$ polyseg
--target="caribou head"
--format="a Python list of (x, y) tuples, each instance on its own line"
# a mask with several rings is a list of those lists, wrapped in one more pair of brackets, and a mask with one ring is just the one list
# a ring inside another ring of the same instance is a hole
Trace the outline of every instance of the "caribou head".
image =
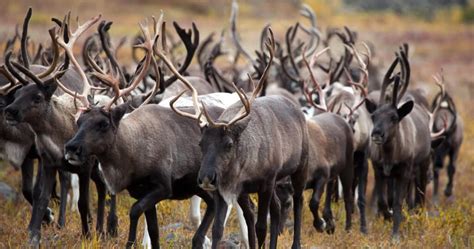
[[(383, 84), (380, 96), (379, 104), (377, 105), (368, 99), (366, 99), (366, 107), (369, 112), (373, 123), (373, 129), (371, 135), (372, 142), (378, 145), (382, 145), (388, 142), (394, 137), (399, 125), (400, 121), (411, 112), (414, 106), (414, 100), (409, 100), (401, 105), (398, 104), (405, 92), (409, 83), (410, 71), (409, 63), (407, 57), (406, 51), (402, 49), (397, 55), (397, 57), (389, 68), (384, 78)], [(394, 83), (392, 97), (390, 101), (387, 101), (385, 97), (385, 91), (388, 85)], [(401, 66), (401, 75), (397, 74), (392, 77), (393, 70), (399, 62)], [(399, 90), (400, 84), (403, 84), (400, 91)]]
[[(151, 35), (149, 31), (148, 22), (140, 23), (140, 27), (143, 34), (144, 40), (142, 44), (136, 45), (145, 50), (145, 57), (138, 66), (133, 76), (131, 82), (127, 82), (128, 88), (120, 89), (121, 82), (125, 81), (118, 70), (106, 73), (102, 70), (96, 70), (93, 74), (105, 84), (111, 87), (116, 95), (104, 106), (94, 106), (89, 104), (87, 108), (81, 113), (77, 121), (78, 129), (74, 137), (65, 144), (65, 158), (71, 165), (81, 165), (92, 155), (99, 155), (107, 151), (110, 146), (114, 144), (120, 122), (130, 108), (129, 102), (113, 107), (118, 100), (130, 94), (144, 78), (147, 74), (151, 63), (154, 65), (155, 73), (157, 73), (157, 64), (153, 56), (153, 48), (159, 36), (158, 30), (161, 24), (163, 15), (158, 22), (154, 18), (154, 26), (155, 34)], [(147, 104), (147, 100), (142, 104)]]
[[(18, 90), (14, 95), (15, 101), (5, 108), (5, 118), (7, 122), (13, 125), (23, 122), (34, 122), (39, 119), (50, 110), (50, 105), (53, 95), (58, 87), (65, 88), (58, 80), (64, 76), (68, 70), (69, 64), (72, 63), (79, 76), (84, 83), (83, 88), (83, 92), (88, 92), (90, 88), (87, 77), (81, 69), (79, 64), (73, 54), (73, 46), (78, 38), (102, 17), (99, 15), (92, 18), (72, 32), (69, 29), (70, 13), (64, 19), (58, 32), (53, 28), (49, 30), (52, 41), (52, 46), (54, 53), (53, 61), (47, 69), (39, 74), (36, 74), (26, 66), (11, 60), (11, 52), (7, 53), (5, 60), (6, 66), (11, 75), (12, 81), (19, 82), (25, 86)], [(65, 61), (61, 66), (57, 66), (59, 55), (59, 46), (65, 49), (66, 55)], [(24, 74), (27, 78), (23, 77), (20, 72)]]

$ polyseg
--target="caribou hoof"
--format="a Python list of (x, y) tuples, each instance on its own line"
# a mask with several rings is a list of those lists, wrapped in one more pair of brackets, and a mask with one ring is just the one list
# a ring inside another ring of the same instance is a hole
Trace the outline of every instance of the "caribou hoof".
[(318, 232), (323, 233), (326, 229), (326, 225), (327, 225), (325, 221), (323, 220), (325, 219), (320, 218), (319, 219), (315, 219), (313, 225)]
[(392, 234), (392, 243), (397, 244), (401, 243), (400, 242), (400, 236), (397, 232), (396, 234)]
[(30, 232), (29, 240), (29, 244), (31, 248), (39, 248), (41, 237), (40, 233), (39, 232), (35, 232), (35, 233)]
[(326, 230), (327, 234), (334, 234), (335, 230), (335, 225), (333, 220), (331, 218), (326, 224)]
[(49, 225), (54, 222), (54, 212), (48, 207), (45, 214), (43, 218), (43, 222), (47, 224), (48, 225)]
[(384, 218), (387, 222), (388, 221), (392, 220), (393, 215), (393, 211), (391, 210), (385, 210), (383, 213)]
[(448, 197), (452, 196), (452, 188), (449, 188), (449, 187), (445, 189), (444, 193), (446, 197)]
[(367, 235), (368, 234), (368, 230), (366, 226), (362, 226), (360, 227), (360, 231), (363, 235)]
[(206, 236), (205, 237), (203, 245), (203, 249), (211, 249), (212, 247), (212, 243), (210, 239)]
[(108, 235), (115, 238), (116, 237), (118, 236), (118, 220), (116, 216), (111, 216), (109, 215), (107, 223), (107, 235)]

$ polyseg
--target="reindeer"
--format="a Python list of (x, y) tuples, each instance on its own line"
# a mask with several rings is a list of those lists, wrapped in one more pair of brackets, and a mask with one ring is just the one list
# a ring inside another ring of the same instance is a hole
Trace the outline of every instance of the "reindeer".
[[(196, 112), (192, 115), (178, 112), (182, 115), (202, 121), (201, 117), (205, 117), (202, 137), (200, 143), (203, 156), (198, 179), (199, 186), (208, 191), (214, 191), (214, 199), (216, 207), (216, 218), (213, 228), (213, 248), (216, 248), (223, 235), (223, 224), (228, 204), (237, 199), (244, 211), (244, 215), (249, 227), (249, 240), (251, 249), (255, 247), (255, 230), (257, 234), (259, 248), (263, 246), (266, 234), (266, 221), (268, 210), (270, 206), (271, 226), (270, 248), (276, 248), (278, 229), (279, 203), (274, 193), (275, 181), (284, 177), (291, 176), (294, 190), (294, 206), (295, 224), (293, 248), (300, 248), (302, 194), (306, 180), (307, 170), (308, 137), (304, 117), (296, 105), (286, 98), (279, 96), (268, 96), (257, 98), (261, 90), (273, 58), (274, 48), (273, 34), (270, 29), (270, 40), (266, 45), (270, 53), (270, 59), (256, 87), (249, 98), (242, 90), (235, 87), (236, 91), (240, 98), (240, 102), (234, 104), (225, 110), (215, 122), (204, 105), (200, 108), (197, 102), (194, 106)], [(248, 193), (257, 192), (259, 196), (257, 224), (253, 228), (254, 218), (249, 211), (249, 204)]]
[(360, 72), (359, 82), (354, 82), (354, 80), (347, 70), (345, 71), (349, 84), (360, 90), (360, 96), (355, 93), (352, 88), (345, 87), (333, 89), (331, 94), (328, 99), (328, 108), (338, 113), (346, 120), (353, 130), (354, 134), (354, 175), (353, 188), (354, 194), (357, 186), (358, 194), (357, 202), (359, 209), (361, 222), (360, 223), (360, 231), (367, 234), (367, 227), (365, 213), (366, 202), (365, 197), (367, 182), (370, 133), (372, 126), (370, 115), (363, 106), (367, 93), (366, 87), (368, 84), (371, 53), (367, 45), (363, 44), (368, 52), (364, 53), (368, 62), (364, 62), (361, 55), (352, 44), (351, 48), (358, 63)]
[[(121, 97), (130, 93), (142, 79), (136, 78), (126, 89), (119, 89), (119, 79), (116, 74), (112, 76), (103, 72), (96, 72), (95, 75), (114, 88), (115, 97), (104, 106), (90, 106), (78, 119), (78, 132), (65, 144), (65, 159), (74, 164), (82, 163), (91, 156), (97, 157), (101, 165), (105, 180), (109, 189), (116, 194), (126, 188), (131, 196), (137, 200), (130, 210), (130, 226), (127, 247), (131, 247), (135, 243), (137, 222), (140, 216), (145, 213), (148, 230), (153, 248), (159, 248), (159, 239), (157, 219), (155, 206), (159, 201), (167, 199), (175, 199), (180, 200), (189, 198), (194, 195), (200, 196), (208, 205), (206, 213), (202, 222), (193, 239), (193, 247), (201, 247), (203, 243), (205, 234), (212, 220), (214, 209), (212, 196), (205, 191), (199, 188), (195, 180), (198, 174), (201, 158), (201, 154), (197, 146), (200, 135), (200, 131), (193, 121), (175, 114), (171, 109), (152, 104), (141, 106), (123, 118), (129, 107), (127, 102), (112, 108), (113, 103)], [(142, 46), (146, 48), (147, 53), (139, 73), (141, 75), (145, 73), (150, 63), (156, 68), (157, 64), (153, 55), (153, 48), (159, 34), (155, 34), (152, 38), (148, 32), (148, 27), (142, 25), (145, 41)], [(175, 72), (178, 73), (170, 61), (158, 50), (159, 57)], [(159, 29), (162, 17), (158, 23), (155, 19), (154, 26), (155, 30)]]
[[(36, 183), (33, 188), (34, 160), (38, 159), (39, 164), (41, 164), (40, 158), (37, 153), (34, 144), (35, 134), (27, 124), (20, 124), (16, 126), (11, 126), (4, 120), (3, 109), (11, 103), (13, 102), (15, 93), (21, 86), (21, 84), (11, 84), (11, 79), (9, 82), (1, 87), (0, 96), (0, 158), (6, 161), (15, 168), (21, 170), (22, 191), (23, 195), (29, 204), (33, 206), (34, 200), (34, 196), (38, 196), (40, 185)], [(54, 221), (53, 211), (48, 207), (43, 220), (48, 224)], [(35, 183), (39, 182), (41, 171), (39, 166)], [(4, 74), (9, 74), (4, 65), (2, 65), (0, 71)], [(64, 218), (60, 218), (59, 224), (63, 225)], [(64, 217), (62, 212), (60, 217)]]
[[(318, 232), (322, 232), (325, 230), (329, 233), (333, 233), (335, 229), (331, 208), (331, 199), (337, 178), (340, 177), (343, 187), (346, 212), (346, 229), (350, 229), (353, 203), (352, 189), (354, 170), (352, 165), (353, 155), (353, 136), (351, 128), (345, 120), (340, 116), (336, 114), (328, 112), (323, 91), (316, 79), (313, 72), (312, 67), (316, 63), (316, 58), (329, 49), (325, 49), (315, 54), (312, 58), (311, 63), (308, 63), (305, 54), (303, 60), (309, 72), (310, 78), (315, 89), (312, 93), (317, 93), (320, 100), (320, 104), (315, 104), (312, 99), (311, 92), (305, 95), (310, 103), (316, 108), (323, 112), (306, 120), (309, 135), (308, 178), (306, 189), (313, 189), (312, 197), (310, 201), (309, 206), (314, 218), (313, 225)], [(325, 207), (323, 215), (324, 219), (321, 219), (318, 212), (320, 199), (326, 184), (326, 198)], [(281, 200), (285, 200), (284, 194), (280, 193), (278, 195)]]
[[(393, 204), (393, 225), (392, 236), (393, 240), (399, 240), (399, 228), (402, 218), (402, 203), (409, 191), (409, 185), (413, 178), (416, 171), (426, 174), (429, 164), (431, 139), (429, 125), (429, 116), (426, 110), (411, 99), (402, 99), (410, 81), (410, 67), (406, 53), (407, 49), (401, 48), (384, 77), (378, 105), (366, 98), (365, 104), (373, 123), (373, 128), (371, 132), (370, 155), (375, 173), (376, 187), (379, 207), (386, 217), (390, 217), (386, 201), (384, 189), (387, 181), (393, 181), (393, 192), (388, 191), (388, 195), (394, 195)], [(389, 84), (394, 84), (391, 101), (385, 101), (385, 92)], [(397, 64), (401, 64), (401, 74), (392, 75)], [(424, 190), (422, 183), (417, 183), (417, 189)], [(400, 81), (403, 85), (399, 92)], [(402, 100), (406, 101), (402, 104), (398, 104)]]
[[(13, 68), (9, 62), (12, 53), (9, 47), (13, 48), (16, 38), (13, 38), (11, 42), (7, 45), (5, 58), (8, 64), (0, 66), (2, 88), (0, 92), (0, 139), (1, 157), (8, 161), (13, 167), (21, 169), (22, 179), (22, 191), (26, 200), (33, 206), (34, 200), (38, 197), (40, 189), (40, 184), (35, 184), (33, 189), (33, 182), (34, 160), (38, 159), (39, 165), (41, 165), (41, 159), (38, 154), (34, 142), (36, 136), (28, 124), (22, 123), (16, 126), (9, 125), (5, 119), (3, 114), (4, 108), (14, 101), (15, 92), (23, 86), (30, 83), (17, 74), (12, 73), (21, 80), (17, 80), (8, 70), (7, 67)], [(32, 9), (29, 8), (25, 17), (21, 37), (21, 52), (19, 56), (24, 66), (28, 67), (40, 77), (47, 77), (57, 65), (57, 59), (56, 52), (50, 66), (46, 67), (30, 62), (30, 57), (27, 52), (27, 42), (29, 21), (32, 15)], [(60, 213), (58, 223), (59, 227), (63, 227), (65, 223), (65, 209), (66, 205), (65, 198), (68, 186), (69, 179), (69, 175), (65, 173), (60, 173), (62, 196)], [(54, 220), (53, 211), (48, 207), (42, 220), (49, 224)], [(41, 167), (38, 168), (36, 183), (39, 183), (41, 172)], [(19, 36), (17, 31), (15, 37)], [(73, 199), (77, 198), (74, 194)], [(50, 35), (54, 33), (50, 31)]]
[[(63, 158), (62, 147), (65, 141), (71, 137), (75, 129), (74, 120), (75, 108), (73, 98), (68, 95), (62, 95), (58, 97), (53, 95), (58, 87), (57, 80), (67, 82), (72, 85), (77, 85), (74, 91), (78, 91), (77, 86), (82, 86), (84, 94), (89, 91), (91, 87), (87, 84), (87, 77), (79, 70), (80, 66), (74, 56), (72, 51), (74, 43), (79, 37), (83, 33), (100, 19), (100, 15), (93, 18), (77, 28), (73, 34), (66, 26), (70, 27), (68, 15), (63, 22), (60, 32), (56, 33), (53, 28), (50, 33), (53, 38), (53, 47), (62, 46), (68, 55), (64, 65), (57, 69), (53, 66), (50, 72), (52, 76), (44, 79), (20, 64), (13, 62), (9, 69), (12, 73), (19, 70), (35, 83), (23, 87), (15, 92), (15, 100), (5, 108), (5, 120), (12, 125), (24, 122), (30, 125), (36, 136), (35, 142), (38, 152), (42, 160), (41, 189), (37, 202), (34, 203), (32, 216), (29, 227), (30, 237), (30, 243), (37, 246), (40, 241), (40, 235), (41, 221), (44, 216), (47, 205), (49, 201), (56, 172), (66, 170), (79, 174), (80, 187), (79, 210), (81, 217), (83, 235), (89, 235), (88, 219), (89, 215), (89, 206), (88, 202), (89, 196), (89, 176), (95, 181), (99, 196), (99, 203), (97, 223), (97, 231), (102, 232), (105, 201), (105, 186), (96, 167), (92, 167), (93, 160), (89, 160), (90, 165), (81, 169), (68, 164)], [(108, 232), (116, 235), (116, 216), (111, 211), (108, 222)], [(17, 73), (13, 74), (18, 80), (28, 82)], [(73, 63), (74, 71), (68, 70), (69, 62)], [(7, 59), (7, 66), (10, 64), (9, 59)], [(114, 203), (114, 196), (111, 202)], [(64, 39), (68, 40), (67, 44)]]
[[(437, 84), (440, 88), (440, 92), (434, 98), (431, 106), (431, 110), (433, 114), (433, 125), (431, 126), (432, 132), (439, 132), (445, 130), (442, 134), (445, 138), (443, 142), (439, 146), (435, 148), (432, 157), (434, 165), (433, 169), (434, 177), (434, 183), (433, 198), (435, 203), (438, 203), (439, 199), (438, 195), (439, 183), (439, 172), (443, 167), (445, 157), (449, 155), (449, 161), (447, 170), (449, 179), (444, 193), (446, 197), (450, 197), (453, 191), (454, 177), (456, 169), (456, 162), (463, 139), (463, 129), (464, 127), (462, 119), (456, 109), (455, 103), (449, 93), (445, 90), (444, 81), (444, 76), (435, 76), (434, 78)], [(446, 128), (445, 126), (445, 121), (449, 124)]]

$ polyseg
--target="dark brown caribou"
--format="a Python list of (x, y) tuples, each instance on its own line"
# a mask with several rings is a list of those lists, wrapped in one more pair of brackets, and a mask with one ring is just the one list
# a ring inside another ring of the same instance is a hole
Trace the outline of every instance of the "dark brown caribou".
[[(335, 227), (331, 207), (331, 198), (339, 177), (343, 186), (345, 208), (346, 212), (346, 230), (351, 229), (351, 220), (353, 205), (353, 199), (352, 188), (354, 172), (353, 161), (354, 143), (352, 130), (348, 123), (340, 116), (334, 113), (328, 112), (324, 94), (320, 85), (317, 81), (313, 72), (312, 67), (316, 62), (317, 57), (329, 49), (325, 49), (313, 56), (310, 63), (307, 61), (305, 55), (303, 60), (309, 72), (310, 80), (315, 88), (313, 92), (319, 96), (320, 104), (315, 104), (310, 93), (306, 94), (307, 101), (324, 112), (307, 119), (306, 122), (308, 128), (309, 140), (308, 180), (306, 184), (306, 189), (312, 189), (313, 193), (309, 205), (310, 209), (313, 214), (313, 225), (318, 232), (326, 231), (333, 234)], [(322, 194), (324, 191), (326, 185), (326, 197), (325, 206), (322, 220), (319, 215), (319, 205)], [(282, 201), (287, 199), (281, 191), (284, 187), (280, 187), (277, 191), (279, 197)], [(286, 213), (283, 209), (282, 213)]]
[[(73, 138), (69, 140), (65, 146), (65, 157), (71, 164), (81, 164), (91, 156), (97, 157), (100, 163), (107, 186), (114, 194), (127, 189), (131, 196), (137, 200), (133, 205), (130, 211), (130, 225), (127, 248), (135, 244), (138, 219), (145, 212), (148, 230), (153, 248), (159, 248), (159, 237), (156, 210), (156, 204), (163, 200), (171, 199), (178, 200), (187, 199), (194, 195), (200, 196), (207, 204), (207, 210), (202, 222), (193, 239), (193, 249), (202, 247), (206, 232), (212, 221), (214, 210), (212, 196), (197, 185), (196, 179), (198, 175), (201, 158), (201, 154), (197, 145), (200, 137), (200, 131), (193, 121), (178, 115), (169, 108), (153, 104), (141, 106), (124, 117), (130, 107), (128, 102), (115, 107), (111, 107), (119, 98), (128, 94), (140, 83), (142, 77), (137, 77), (126, 89), (118, 89), (120, 80), (117, 75), (106, 74), (97, 71), (95, 75), (114, 88), (115, 98), (104, 106), (91, 106), (81, 114), (77, 122), (79, 128)], [(150, 64), (158, 71), (156, 62), (152, 51), (158, 38), (158, 33), (151, 37), (147, 27), (143, 27), (145, 40), (143, 45), (148, 53), (138, 74), (145, 74)], [(155, 50), (158, 55), (175, 74), (179, 75), (178, 71), (166, 57), (160, 51)], [(154, 20), (154, 29), (159, 31), (161, 21)], [(189, 84), (186, 79), (179, 77), (182, 82)]]
[[(445, 90), (444, 81), (444, 77), (443, 75), (435, 77), (436, 84), (440, 87), (440, 91), (434, 98), (431, 106), (431, 110), (433, 114), (433, 121), (432, 132), (445, 131), (441, 134), (446, 138), (439, 146), (434, 149), (433, 156), (434, 183), (433, 198), (435, 203), (438, 203), (439, 199), (438, 195), (439, 183), (439, 171), (443, 168), (445, 156), (449, 156), (449, 161), (447, 166), (448, 182), (444, 193), (447, 198), (453, 195), (454, 176), (456, 169), (456, 163), (463, 140), (463, 131), (464, 125), (461, 117), (457, 111), (456, 106), (450, 94)], [(448, 124), (446, 128), (446, 123)]]
[[(408, 49), (405, 45), (399, 52), (385, 75), (380, 95), (379, 103), (377, 104), (368, 99), (365, 102), (373, 123), (370, 146), (370, 155), (375, 173), (376, 187), (379, 207), (386, 217), (391, 217), (386, 200), (387, 196), (393, 195), (393, 225), (392, 236), (393, 240), (399, 240), (399, 229), (402, 218), (402, 203), (409, 192), (409, 185), (415, 177), (415, 171), (422, 175), (427, 175), (430, 159), (431, 139), (429, 125), (429, 115), (426, 109), (420, 106), (411, 99), (404, 97), (410, 78), (410, 67), (406, 53)], [(416, 181), (417, 195), (424, 195), (423, 191), (426, 187), (426, 181)], [(391, 100), (386, 101), (385, 93), (389, 84), (393, 84)], [(387, 181), (393, 181), (393, 192), (385, 190)], [(391, 77), (396, 65), (400, 64), (401, 72)], [(404, 103), (399, 104), (400, 100)]]
[[(72, 51), (74, 43), (79, 37), (83, 33), (99, 20), (100, 15), (93, 18), (77, 28), (76, 32), (72, 32), (66, 27), (70, 27), (68, 14), (59, 32), (54, 29), (49, 31), (53, 39), (53, 47), (58, 51), (58, 44), (66, 50), (67, 58), (63, 65), (58, 67), (53, 63), (45, 72), (51, 75), (45, 77), (44, 72), (38, 75), (33, 71), (14, 61), (6, 60), (8, 68), (15, 78), (22, 82), (29, 82), (20, 75), (16, 70), (20, 71), (34, 83), (29, 84), (16, 91), (14, 101), (4, 109), (6, 122), (12, 125), (27, 123), (36, 135), (35, 144), (42, 161), (41, 188), (38, 199), (34, 204), (29, 227), (30, 237), (30, 243), (37, 246), (40, 242), (41, 221), (45, 214), (55, 180), (56, 172), (68, 171), (79, 174), (80, 187), (79, 210), (81, 217), (83, 234), (89, 235), (89, 178), (92, 177), (98, 190), (99, 206), (97, 216), (97, 231), (101, 233), (103, 228), (103, 222), (106, 190), (97, 167), (92, 167), (92, 159), (90, 167), (79, 169), (68, 164), (63, 158), (62, 148), (65, 141), (72, 136), (75, 129), (74, 120), (75, 107), (73, 97), (64, 94), (58, 97), (53, 95), (57, 89), (56, 81), (63, 81), (75, 86), (74, 91), (79, 91), (81, 87), (85, 93), (90, 89), (86, 84), (87, 78), (77, 70), (80, 66), (74, 57)], [(116, 216), (112, 211), (109, 216), (109, 232), (116, 235)], [(68, 69), (70, 62), (75, 70)]]
[[(270, 53), (269, 61), (258, 83), (250, 96), (235, 87), (241, 101), (232, 105), (223, 112), (215, 122), (209, 114), (204, 104), (201, 109), (196, 102), (193, 118), (203, 121), (203, 114), (205, 126), (202, 131), (202, 137), (199, 143), (202, 151), (202, 160), (198, 178), (199, 186), (208, 191), (213, 191), (216, 208), (216, 217), (214, 223), (212, 236), (213, 248), (216, 248), (223, 235), (223, 224), (228, 204), (237, 199), (240, 205), (244, 210), (244, 215), (249, 228), (249, 243), (251, 248), (255, 248), (255, 231), (258, 239), (258, 246), (262, 247), (265, 241), (267, 226), (266, 221), (269, 208), (271, 219), (271, 229), (270, 248), (276, 248), (277, 244), (278, 226), (280, 210), (279, 203), (274, 191), (276, 181), (287, 176), (291, 176), (294, 193), (293, 197), (295, 218), (293, 248), (300, 248), (302, 196), (307, 176), (308, 145), (308, 134), (304, 117), (297, 105), (284, 97), (278, 96), (268, 96), (257, 98), (260, 93), (273, 58), (274, 48), (273, 34), (269, 29), (270, 39), (266, 45)], [(257, 192), (259, 196), (258, 203), (258, 217), (255, 225), (253, 215), (245, 211), (249, 206), (248, 194)]]

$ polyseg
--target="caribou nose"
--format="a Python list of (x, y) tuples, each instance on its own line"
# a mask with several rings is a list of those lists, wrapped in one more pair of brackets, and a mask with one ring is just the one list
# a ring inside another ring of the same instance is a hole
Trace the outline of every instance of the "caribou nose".
[(15, 125), (18, 124), (19, 120), (19, 110), (15, 108), (9, 107), (7, 107), (4, 111), (4, 117), (7, 123), (11, 125)]
[(217, 177), (215, 173), (211, 173), (213, 174), (207, 174), (203, 176), (199, 176), (198, 179), (198, 185), (202, 188), (206, 190), (213, 190), (215, 189)]
[(383, 143), (384, 137), (385, 133), (379, 130), (373, 130), (372, 134), (371, 135), (372, 140), (374, 143), (379, 144)]
[(66, 154), (80, 154), (81, 150), (81, 146), (77, 145), (79, 144), (73, 143), (69, 143), (65, 145), (65, 150)]
[(18, 114), (20, 112), (16, 109), (15, 108), (7, 107), (5, 110), (5, 117), (8, 119), (14, 119)]

